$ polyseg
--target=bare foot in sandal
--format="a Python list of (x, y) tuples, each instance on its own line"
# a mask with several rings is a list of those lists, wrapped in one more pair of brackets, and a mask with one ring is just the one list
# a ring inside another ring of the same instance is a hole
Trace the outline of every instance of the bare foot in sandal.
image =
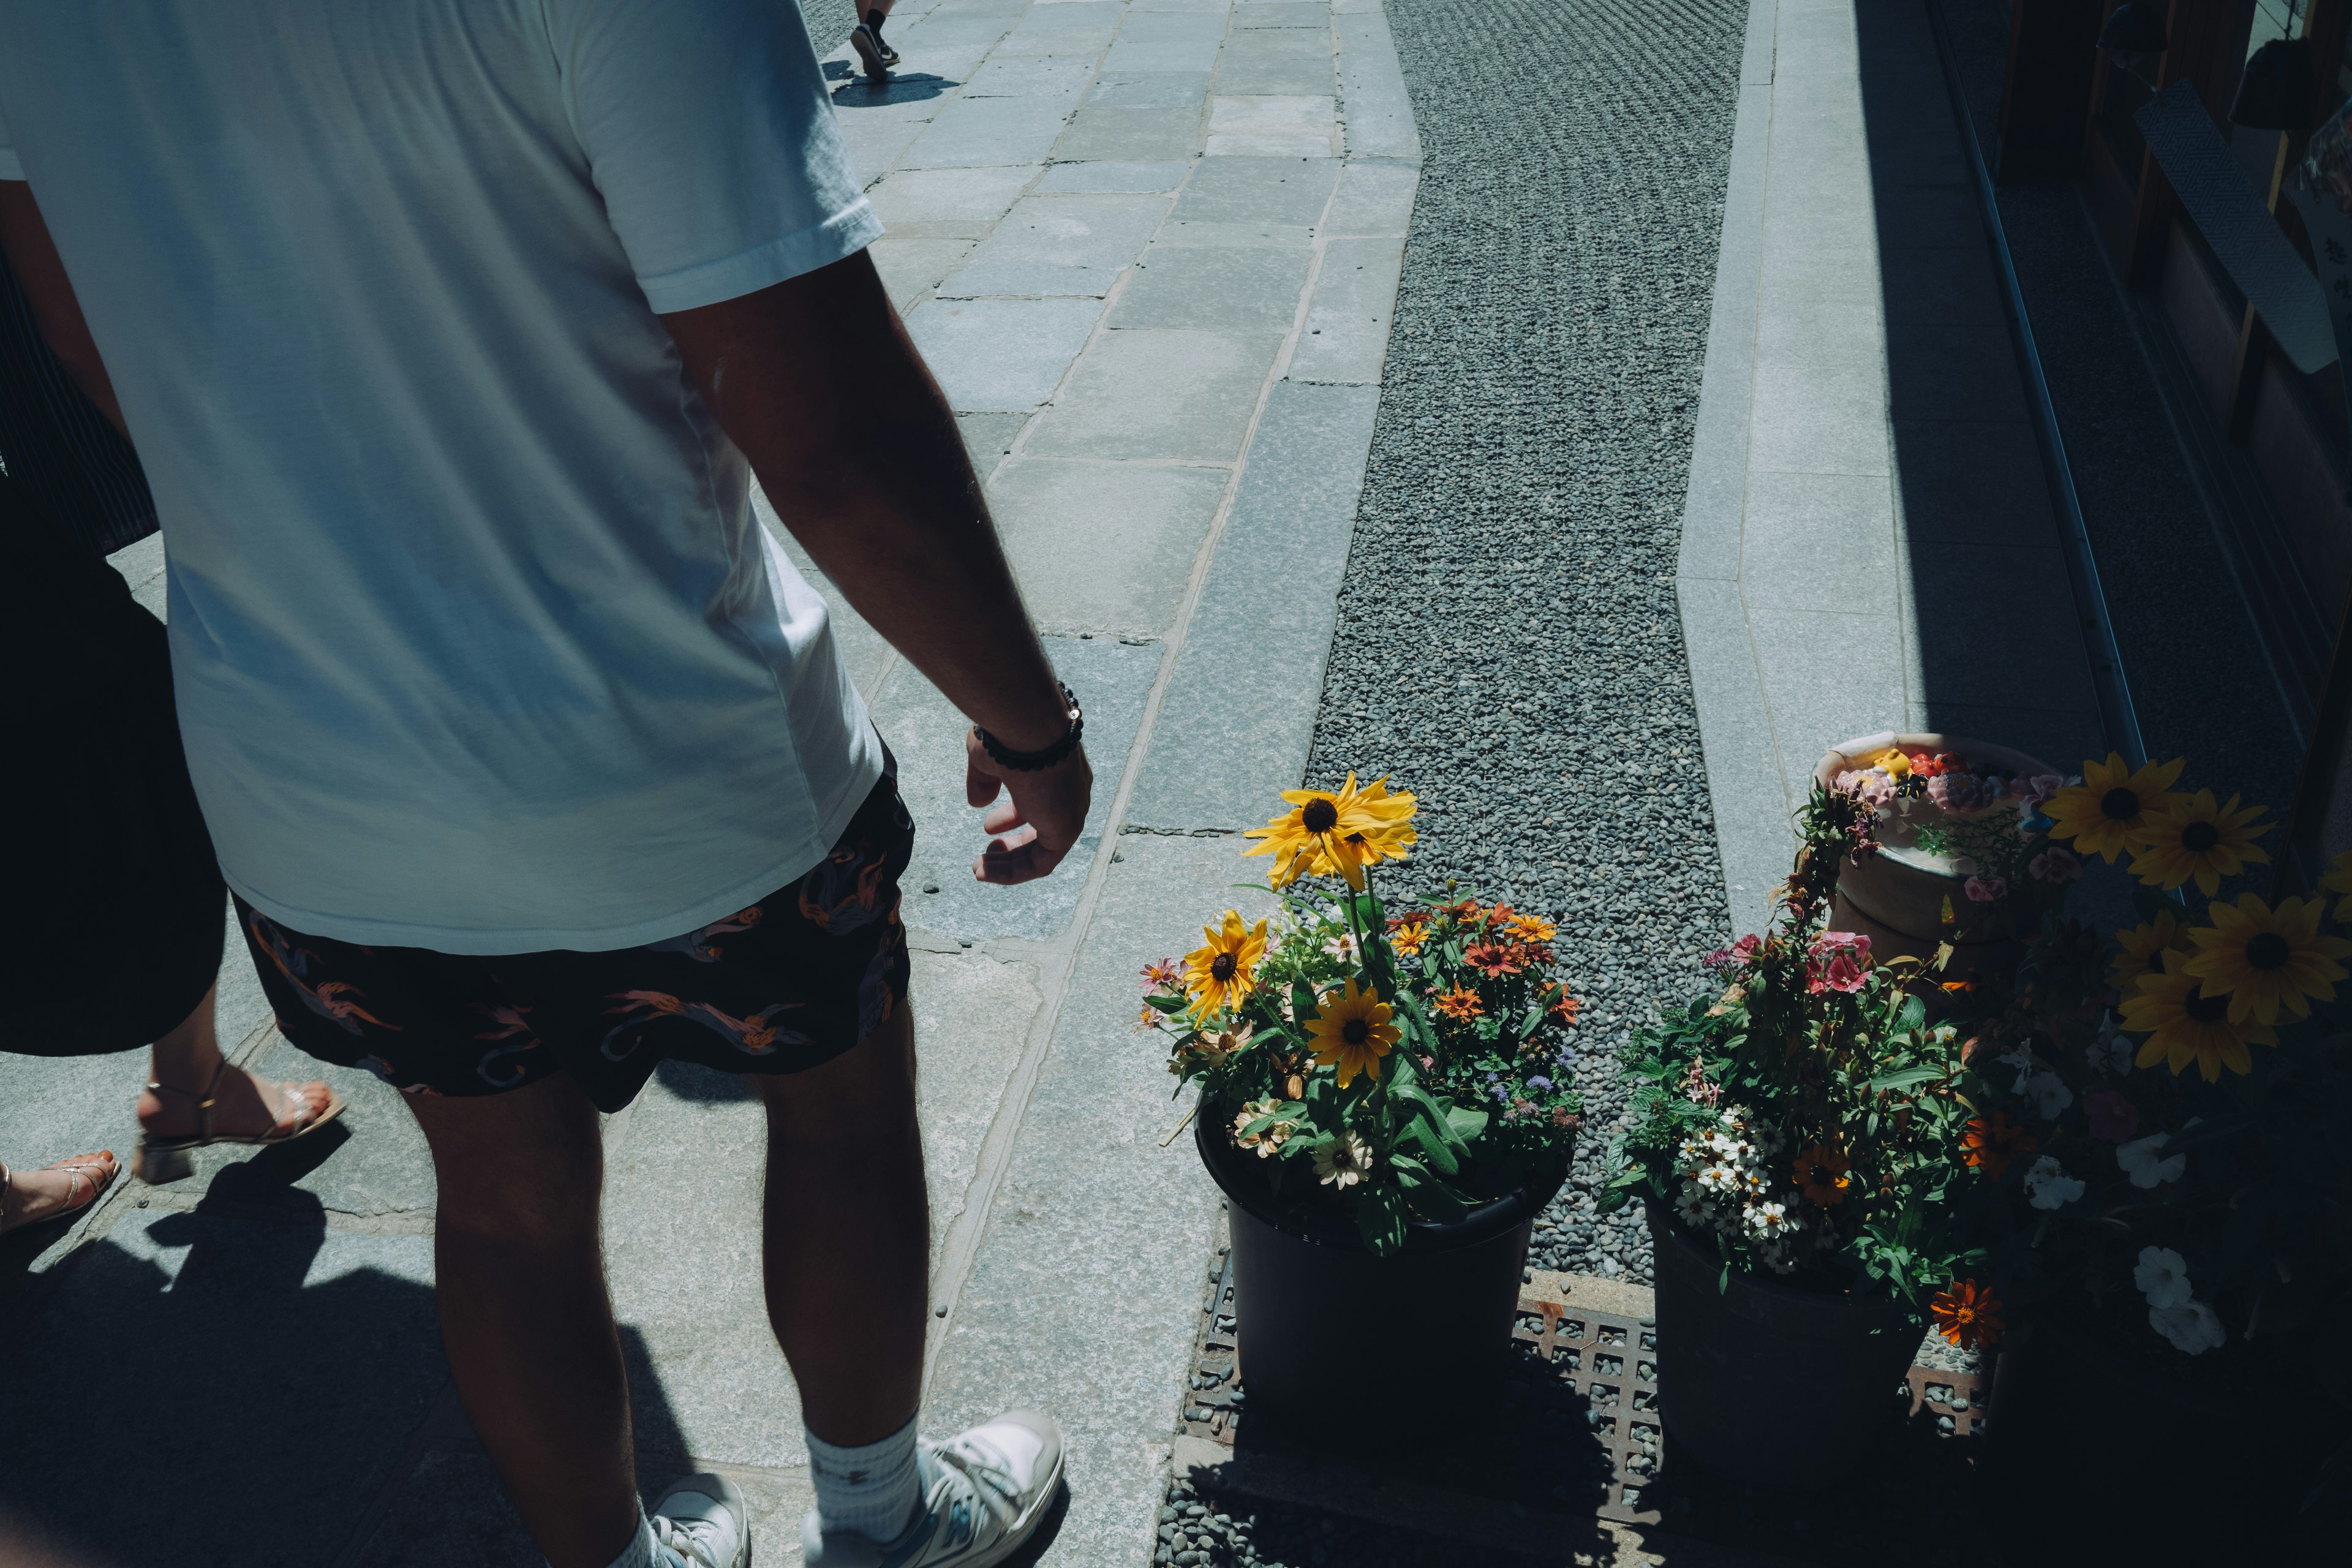
[(64, 1159), (37, 1171), (15, 1171), (0, 1165), (0, 1233), (53, 1219), (88, 1206), (110, 1185), (120, 1173), (120, 1164), (110, 1151), (100, 1151)]
[(322, 1081), (283, 1084), (222, 1063), (209, 1082), (168, 1082), (158, 1078), (141, 1094), (135, 1114), (149, 1141), (170, 1142), (200, 1139), (241, 1142), (277, 1142), (294, 1137), (328, 1117), (336, 1101), (332, 1090)]

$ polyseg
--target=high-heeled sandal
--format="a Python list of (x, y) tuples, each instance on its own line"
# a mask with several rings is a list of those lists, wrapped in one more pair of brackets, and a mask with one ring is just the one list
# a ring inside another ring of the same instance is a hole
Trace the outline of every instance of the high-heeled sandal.
[[(343, 1112), (344, 1101), (331, 1088), (322, 1083), (301, 1086), (280, 1082), (278, 1087), (283, 1107), (270, 1131), (260, 1134), (221, 1133), (213, 1130), (212, 1119), (222, 1075), (237, 1070), (224, 1058), (203, 1094), (151, 1080), (146, 1087), (150, 1091), (195, 1100), (198, 1127), (194, 1135), (163, 1138), (143, 1133), (135, 1166), (141, 1182), (162, 1185), (193, 1174), (192, 1151), (217, 1143), (256, 1145), (284, 1143), (320, 1129)], [(322, 1092), (325, 1098), (320, 1101), (311, 1090)]]
[[(70, 1177), (68, 1196), (63, 1205), (41, 1215), (7, 1218), (5, 1199), (0, 1199), (0, 1234), (76, 1214), (95, 1203), (119, 1176), (121, 1167), (111, 1152), (103, 1150), (57, 1161), (43, 1170), (68, 1173)], [(4, 1164), (0, 1164), (0, 1194), (8, 1190), (12, 1172)]]

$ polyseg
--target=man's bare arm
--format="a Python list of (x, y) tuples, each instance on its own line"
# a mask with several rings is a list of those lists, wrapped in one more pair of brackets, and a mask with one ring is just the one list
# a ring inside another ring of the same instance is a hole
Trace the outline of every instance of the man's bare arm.
[(0, 243), (49, 348), (87, 398), (127, 437), (127, 430), (117, 399), (61, 261), (27, 184), (22, 181), (0, 181)]
[[(861, 254), (740, 299), (662, 317), (701, 394), (749, 460), (783, 522), (858, 612), (970, 718), (1015, 750), (1038, 750), (1060, 739), (1067, 727), (1055, 677), (1024, 609), (947, 402), (908, 338), (867, 257)], [(1000, 769), (975, 742), (968, 747), (968, 798), (981, 806), (1006, 784), (1011, 797), (983, 821), (998, 837), (975, 866), (982, 880), (1015, 882), (1047, 874), (1076, 840), (1087, 808), (1092, 773), (1081, 751), (1052, 769), (1024, 773)]]

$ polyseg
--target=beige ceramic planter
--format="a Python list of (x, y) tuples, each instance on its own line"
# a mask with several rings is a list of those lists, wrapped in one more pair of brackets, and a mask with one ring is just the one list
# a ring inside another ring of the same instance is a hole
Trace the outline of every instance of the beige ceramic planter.
[[(1973, 865), (1928, 853), (1918, 845), (1912, 821), (1899, 815), (1880, 823), (1881, 853), (1843, 868), (1831, 919), (1832, 929), (1853, 931), (1870, 937), (1874, 956), (1930, 958), (1942, 942), (1950, 941), (1955, 950), (1945, 977), (1959, 980), (2004, 966), (2015, 957), (2018, 936), (2006, 906), (1969, 900), (1964, 889)], [(1959, 736), (1885, 731), (1847, 742), (1827, 752), (1814, 775), (1824, 787), (1833, 786), (1838, 774), (1862, 766), (1864, 760), (1894, 745), (1910, 752), (1950, 752), (2030, 776), (2057, 773), (2049, 763), (2013, 749)], [(1914, 805), (1916, 821), (1946, 815), (1923, 800)], [(2014, 812), (2017, 803), (2005, 799), (1986, 811)]]

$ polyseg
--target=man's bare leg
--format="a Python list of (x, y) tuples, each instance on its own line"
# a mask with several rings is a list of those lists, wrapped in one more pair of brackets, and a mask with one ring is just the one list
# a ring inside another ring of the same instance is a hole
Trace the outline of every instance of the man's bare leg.
[(570, 1076), (559, 1074), (519, 1090), (480, 1098), (406, 1097), (432, 1149), (439, 1194), (436, 1237), (436, 1297), (445, 1346), (460, 1398), (550, 1568), (604, 1568), (627, 1548), (639, 1523), (626, 1373), (603, 1267), (599, 1225), (603, 1152), (595, 1110)]
[(914, 1419), (919, 1403), (928, 1313), (929, 1230), (923, 1159), (916, 1112), (914, 1042), (909, 1009), (904, 1002), (862, 1044), (823, 1066), (796, 1075), (749, 1077), (768, 1108), (769, 1146), (764, 1202), (764, 1278), (772, 1325), (798, 1383), (806, 1426), (824, 1442), (852, 1447), (886, 1438)]

